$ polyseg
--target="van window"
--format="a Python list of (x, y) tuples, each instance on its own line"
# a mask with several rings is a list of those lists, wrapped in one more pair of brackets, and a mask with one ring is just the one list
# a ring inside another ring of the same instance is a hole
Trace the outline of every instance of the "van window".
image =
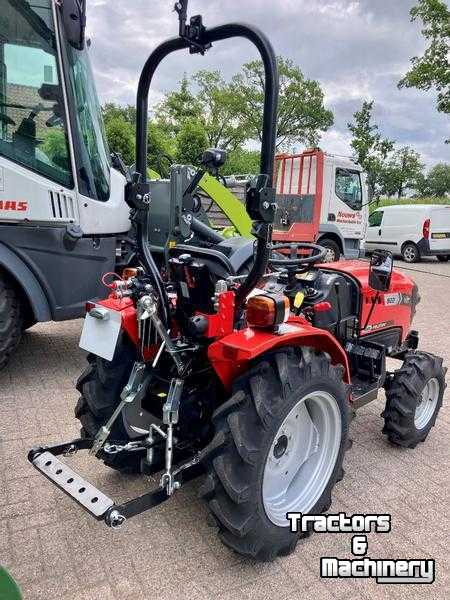
[(362, 206), (362, 185), (359, 171), (351, 170), (343, 168), (337, 168), (335, 178), (335, 194), (352, 209), (356, 211), (361, 210)]
[(369, 227), (379, 227), (381, 224), (383, 217), (383, 211), (374, 211), (369, 217)]
[(2, 8), (0, 20), (0, 154), (62, 185), (73, 188), (73, 183), (67, 137), (67, 131), (64, 115), (64, 105), (57, 64), (55, 34), (53, 24), (50, 0), (42, 0), (38, 3), (32, 3), (28, 1), (7, 3)]

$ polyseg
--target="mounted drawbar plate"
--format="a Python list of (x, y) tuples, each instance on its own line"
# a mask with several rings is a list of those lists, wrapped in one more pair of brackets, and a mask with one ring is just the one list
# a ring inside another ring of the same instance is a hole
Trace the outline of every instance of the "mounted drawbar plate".
[(49, 452), (44, 452), (36, 457), (33, 461), (33, 465), (49, 479), (99, 520), (103, 518), (107, 510), (113, 506), (114, 502), (88, 482), (82, 478), (70, 468)]

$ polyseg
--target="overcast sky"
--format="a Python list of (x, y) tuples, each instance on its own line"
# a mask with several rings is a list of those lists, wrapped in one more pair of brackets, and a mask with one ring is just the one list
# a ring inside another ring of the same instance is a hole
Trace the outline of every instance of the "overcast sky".
[[(409, 12), (414, 0), (210, 0), (190, 0), (189, 14), (203, 13), (205, 24), (211, 26), (227, 21), (239, 20), (257, 25), (270, 37), (277, 53), (295, 60), (307, 77), (318, 79), (324, 90), (326, 105), (334, 111), (335, 125), (322, 138), (320, 146), (329, 152), (350, 155), (347, 124), (364, 99), (373, 99), (375, 103), (375, 117), (383, 134), (397, 141), (398, 145), (409, 145), (421, 153), (427, 164), (450, 159), (450, 147), (442, 142), (449, 134), (449, 118), (435, 110), (435, 94), (406, 89), (398, 90), (396, 84), (408, 68), (410, 57), (422, 53), (424, 46), (419, 23), (410, 23)], [(134, 104), (138, 77), (147, 56), (156, 45), (166, 37), (177, 34), (177, 17), (172, 11), (174, 0), (129, 0), (125, 1), (88, 0), (88, 30), (92, 39), (91, 56), (101, 100)], [(180, 53), (166, 60), (155, 78), (150, 104), (160, 100), (164, 92), (174, 88), (184, 73), (190, 74), (201, 68), (220, 69), (226, 79), (238, 71), (243, 63), (257, 56), (247, 41), (220, 42), (204, 57)]]

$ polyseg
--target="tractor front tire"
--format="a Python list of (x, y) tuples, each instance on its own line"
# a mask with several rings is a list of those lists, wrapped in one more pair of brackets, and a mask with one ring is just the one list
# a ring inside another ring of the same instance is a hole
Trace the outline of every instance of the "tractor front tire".
[(407, 354), (403, 364), (385, 384), (386, 392), (386, 406), (382, 416), (385, 422), (383, 432), (393, 444), (409, 448), (415, 448), (419, 442), (425, 441), (431, 429), (434, 425), (439, 411), (442, 405), (443, 395), (446, 386), (445, 381), (446, 368), (442, 365), (442, 358), (423, 352), (416, 351)]
[[(115, 354), (111, 362), (91, 354), (87, 357), (88, 365), (77, 381), (76, 387), (81, 395), (75, 408), (75, 417), (81, 422), (81, 437), (88, 438), (94, 438), (101, 426), (105, 424), (110, 417), (120, 401), (120, 395), (129, 378), (135, 359), (135, 351), (131, 344), (121, 340), (118, 344)], [(101, 450), (97, 456), (110, 468), (126, 473), (140, 473), (140, 453), (123, 451), (117, 454), (109, 454)], [(112, 428), (109, 440), (126, 442), (130, 441), (120, 414)]]
[(21, 340), (23, 328), (23, 315), (21, 299), (16, 286), (12, 280), (6, 275), (0, 275), (0, 370), (6, 366), (11, 356), (17, 348)]
[[(331, 493), (335, 483), (343, 477), (342, 463), (347, 443), (349, 415), (348, 390), (343, 381), (343, 366), (332, 366), (328, 355), (309, 349), (282, 349), (259, 358), (249, 371), (235, 382), (232, 397), (216, 410), (213, 416), (215, 436), (201, 454), (207, 475), (199, 493), (207, 502), (223, 543), (238, 553), (266, 562), (293, 552), (299, 539), (309, 534), (291, 533), (286, 515), (287, 511), (318, 513), (326, 512), (331, 504)], [(327, 447), (327, 434), (332, 441)], [(302, 485), (309, 479), (309, 485)]]

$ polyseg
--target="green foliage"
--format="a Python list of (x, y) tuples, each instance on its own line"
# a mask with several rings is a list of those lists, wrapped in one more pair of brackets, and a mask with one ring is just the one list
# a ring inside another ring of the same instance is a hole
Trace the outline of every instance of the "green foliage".
[(221, 170), (221, 175), (257, 175), (260, 171), (260, 152), (256, 151), (246, 150), (241, 148), (237, 148), (229, 153), (227, 161), (223, 168)]
[(397, 195), (398, 199), (402, 197), (407, 189), (417, 189), (422, 184), (424, 165), (421, 161), (420, 155), (411, 148), (406, 146), (395, 151), (381, 170), (380, 175), (380, 184), (382, 195), (392, 196)]
[(234, 149), (250, 138), (250, 133), (243, 125), (237, 110), (238, 105), (233, 86), (226, 82), (222, 77), (219, 71), (209, 71), (203, 70), (196, 73), (193, 78), (199, 88), (199, 92), (197, 98), (201, 105), (202, 113), (201, 117), (208, 139), (210, 147), (219, 147), (225, 150)]
[(378, 125), (372, 122), (373, 101), (364, 101), (361, 110), (354, 112), (354, 123), (348, 123), (348, 127), (353, 136), (351, 143), (355, 158), (366, 172), (369, 186), (373, 191), (376, 198), (381, 194), (382, 176), (388, 154), (393, 148), (394, 142), (382, 137), (378, 129)]
[[(321, 132), (328, 130), (334, 123), (333, 113), (325, 108), (323, 91), (317, 81), (305, 78), (299, 67), (290, 60), (278, 56), (278, 62), (280, 81), (280, 93), (279, 97), (277, 147), (286, 148), (295, 144), (303, 144), (314, 146), (318, 144)], [(261, 61), (254, 61), (244, 65), (242, 72), (234, 76), (232, 80), (232, 88), (235, 99), (236, 115), (248, 138), (262, 139), (262, 122), (264, 91), (264, 69)]]
[(175, 136), (178, 134), (186, 121), (200, 121), (202, 114), (202, 107), (200, 102), (196, 96), (192, 93), (190, 83), (185, 74), (180, 82), (180, 86), (177, 90), (167, 93), (164, 100), (157, 106), (155, 111), (156, 119), (160, 127), (166, 131), (168, 135)]
[(184, 122), (176, 138), (177, 146), (176, 155), (177, 161), (183, 164), (188, 164), (193, 165), (198, 164), (201, 154), (208, 148), (208, 139), (203, 124), (197, 120), (191, 119)]
[(66, 138), (65, 133), (62, 129), (54, 129), (46, 132), (44, 140), (40, 147), (42, 151), (51, 162), (56, 166), (66, 171), (70, 170), (70, 163)]
[(110, 116), (105, 122), (105, 129), (108, 142), (111, 152), (116, 152), (120, 154), (127, 165), (131, 165), (134, 161), (135, 151), (135, 143), (134, 128), (124, 117), (117, 114), (117, 116)]
[(149, 167), (159, 173), (161, 176), (166, 177), (169, 175), (171, 165), (174, 161), (174, 157), (176, 152), (176, 145), (174, 141), (167, 133), (164, 127), (158, 124), (159, 123), (150, 122), (148, 129), (148, 146), (147, 163)]
[(413, 87), (424, 90), (429, 90), (433, 88), (438, 92), (437, 101), (437, 108), (439, 112), (450, 113), (450, 65), (449, 56), (450, 34), (450, 10), (445, 0), (419, 0), (418, 4), (410, 10), (411, 20), (421, 19), (423, 23), (422, 34), (429, 44), (422, 57), (412, 57), (411, 62), (412, 66), (405, 76), (399, 83), (399, 87)]
[(396, 205), (425, 204), (435, 204), (450, 205), (450, 198), (424, 197), (418, 197), (416, 198), (404, 198), (400, 199), (392, 198), (380, 198), (377, 202), (370, 205), (370, 212), (373, 212), (376, 208), (386, 206)]
[(107, 124), (109, 120), (117, 118), (121, 118), (129, 124), (135, 127), (136, 123), (136, 108), (131, 105), (126, 105), (124, 106), (113, 103), (105, 103), (102, 108), (102, 112), (105, 125)]
[[(426, 192), (432, 196), (439, 197), (447, 195), (450, 195), (450, 163), (438, 163), (430, 170), (425, 180)], [(450, 198), (446, 201), (450, 204)]]

